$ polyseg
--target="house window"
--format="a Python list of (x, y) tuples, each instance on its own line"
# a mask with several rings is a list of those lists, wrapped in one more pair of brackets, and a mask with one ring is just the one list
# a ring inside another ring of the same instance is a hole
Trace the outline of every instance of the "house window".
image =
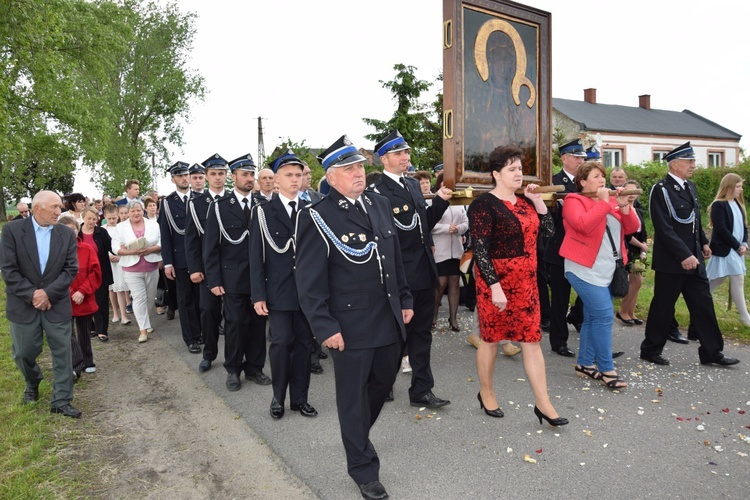
[(720, 167), (724, 165), (723, 158), (723, 152), (708, 152), (708, 167)]
[(664, 161), (664, 156), (669, 152), (667, 151), (654, 151), (652, 157), (654, 162), (655, 161), (662, 162)]
[(604, 149), (602, 154), (604, 166), (608, 168), (619, 166), (621, 166), (622, 162), (622, 155), (623, 153), (621, 149)]

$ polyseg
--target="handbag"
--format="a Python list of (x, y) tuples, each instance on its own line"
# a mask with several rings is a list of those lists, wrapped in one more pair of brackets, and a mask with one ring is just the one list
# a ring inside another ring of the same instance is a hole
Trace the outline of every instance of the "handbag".
[(625, 267), (622, 258), (620, 258), (610, 231), (607, 225), (606, 230), (613, 251), (613, 255), (615, 259), (615, 268), (612, 280), (609, 286), (610, 292), (613, 297), (620, 298), (625, 297), (629, 290), (629, 280), (628, 271)]

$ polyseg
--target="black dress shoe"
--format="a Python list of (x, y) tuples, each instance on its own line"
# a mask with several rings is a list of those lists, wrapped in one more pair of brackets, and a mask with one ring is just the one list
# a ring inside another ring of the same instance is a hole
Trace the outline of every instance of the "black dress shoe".
[(681, 336), (680, 332), (678, 331), (673, 331), (669, 333), (668, 340), (671, 340), (670, 341), (681, 344), (689, 344), (689, 340)]
[(200, 338), (199, 336), (197, 343), (200, 345), (204, 345), (205, 343), (205, 339), (201, 336)]
[(615, 351), (617, 352), (612, 352), (612, 358), (614, 359), (622, 356), (625, 353), (622, 351)]
[(696, 336), (690, 335), (690, 333), (688, 333), (687, 339), (690, 341), (699, 341), (699, 338)]
[(378, 481), (374, 481), (367, 483), (358, 485), (361, 493), (362, 497), (369, 500), (376, 500), (390, 498), (386, 491), (383, 485)]
[(550, 321), (548, 320), (546, 320), (541, 322), (541, 330), (545, 332), (549, 332), (550, 326)]
[(636, 324), (634, 320), (632, 319), (623, 319), (618, 311), (615, 315), (617, 319), (618, 319), (623, 323), (628, 326), (632, 326)]
[(433, 409), (440, 408), (449, 404), (450, 404), (450, 401), (441, 399), (437, 397), (430, 391), (420, 398), (410, 401), (410, 405), (416, 407), (425, 407)]
[(253, 381), (257, 384), (263, 386), (270, 385), (272, 382), (271, 378), (267, 376), (262, 372), (258, 372), (250, 374), (246, 373), (245, 379), (249, 381)]
[(293, 411), (299, 411), (302, 416), (309, 417), (315, 417), (319, 414), (311, 405), (306, 402), (299, 404), (290, 404), (290, 409)]
[(552, 350), (555, 352), (560, 355), (566, 357), (575, 357), (575, 353), (569, 349), (567, 345), (565, 345)]
[(38, 401), (39, 397), (38, 387), (31, 387), (27, 386), (24, 391), (23, 396), (24, 403), (30, 403)]
[(319, 359), (326, 359), (328, 358), (328, 354), (326, 352), (321, 349), (321, 350), (318, 354)]
[(241, 382), (238, 373), (228, 373), (226, 382), (226, 386), (228, 390), (234, 392), (240, 390), (241, 386)]
[(196, 353), (200, 353), (202, 352), (200, 346), (199, 347), (198, 343), (191, 343), (188, 347), (189, 352), (194, 354)]
[(285, 411), (284, 406), (279, 403), (278, 402), (275, 397), (272, 400), (270, 407), (270, 414), (272, 418), (277, 420), (283, 417)]
[(50, 412), (54, 414), (61, 414), (64, 416), (72, 418), (80, 418), (82, 414), (81, 411), (75, 408), (71, 404), (67, 404), (60, 407), (55, 408), (51, 408)]
[(391, 389), (385, 400), (386, 402), (390, 402), (394, 401), (394, 396), (393, 389)]
[(739, 362), (739, 359), (731, 358), (721, 355), (722, 356), (710, 361), (701, 361), (701, 364), (707, 365), (708, 364), (717, 364), (723, 366), (728, 366), (740, 363)]
[(169, 308), (168, 309), (166, 315), (167, 320), (173, 320), (175, 317), (175, 311), (171, 307)]
[(670, 364), (670, 361), (660, 355), (650, 356), (645, 355), (641, 354), (640, 357), (642, 359), (649, 362), (665, 366)]
[(325, 371), (324, 370), (320, 363), (312, 363), (310, 368), (311, 372), (312, 373), (317, 374), (321, 374)]
[(199, 367), (199, 372), (206, 372), (210, 370), (211, 369), (212, 361), (210, 360), (204, 359), (200, 362)]
[(641, 325), (645, 322), (641, 319), (633, 317), (632, 320), (635, 324), (636, 325)]

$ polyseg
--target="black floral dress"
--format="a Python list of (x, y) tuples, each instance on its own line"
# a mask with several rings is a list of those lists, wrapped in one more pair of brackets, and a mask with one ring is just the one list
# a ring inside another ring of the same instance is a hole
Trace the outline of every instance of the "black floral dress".
[[(549, 214), (539, 215), (532, 203), (524, 197), (518, 196), (515, 204), (500, 199), (490, 193), (478, 197), (469, 209), (469, 226), (473, 243), (475, 264), (478, 271), (476, 282), (477, 303), (480, 335), (485, 342), (497, 342), (503, 340), (523, 342), (537, 342), (541, 341), (539, 295), (536, 276), (537, 264), (537, 239), (540, 229), (546, 235), (551, 235), (554, 231), (553, 219)], [(502, 311), (492, 304), (490, 285), (499, 282), (507, 299), (507, 307)]]

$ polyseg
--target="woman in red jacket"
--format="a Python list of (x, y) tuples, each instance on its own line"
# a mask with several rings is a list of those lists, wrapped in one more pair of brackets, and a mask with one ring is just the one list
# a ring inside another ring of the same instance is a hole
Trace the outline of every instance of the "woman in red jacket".
[(562, 215), (565, 234), (559, 253), (564, 258), (565, 276), (584, 303), (584, 319), (581, 330), (577, 372), (603, 382), (610, 389), (627, 388), (627, 383), (620, 378), (614, 368), (611, 349), (614, 318), (612, 299), (609, 288), (614, 272), (616, 262), (608, 231), (616, 243), (618, 256), (627, 261), (623, 235), (637, 232), (639, 221), (628, 196), (611, 196), (606, 185), (606, 171), (601, 162), (585, 162), (579, 169), (575, 181), (580, 194), (568, 194), (564, 202)]
[[(95, 293), (102, 283), (102, 272), (97, 253), (97, 249), (86, 243), (79, 236), (77, 253), (78, 261), (78, 272), (70, 287), (70, 292), (73, 311), (73, 321), (75, 326), (76, 334), (71, 336), (73, 364), (76, 379), (80, 376), (81, 372), (91, 373), (95, 372), (90, 336), (93, 322), (93, 315), (98, 309)], [(77, 233), (79, 229), (78, 225), (73, 217), (65, 215), (59, 218), (58, 223), (68, 226)]]

